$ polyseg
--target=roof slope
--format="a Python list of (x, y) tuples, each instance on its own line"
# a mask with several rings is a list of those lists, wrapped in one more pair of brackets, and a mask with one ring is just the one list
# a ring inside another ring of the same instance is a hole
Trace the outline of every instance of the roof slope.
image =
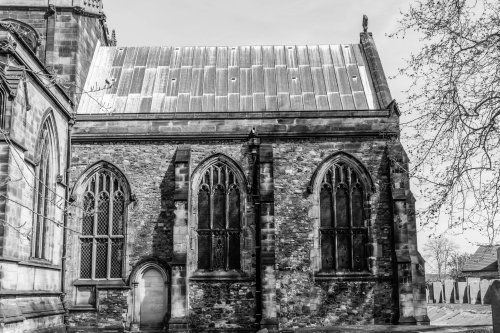
[[(78, 110), (79, 114), (100, 113), (218, 112), (237, 111), (245, 112), (252, 111), (353, 110), (373, 110), (380, 109), (364, 54), (359, 44), (349, 45), (272, 46), (204, 47), (99, 47), (96, 51)], [(106, 80), (113, 85), (103, 90)]]
[(480, 246), (477, 250), (472, 256), (465, 264), (462, 271), (498, 271), (497, 249), (500, 248), (500, 245), (493, 245), (491, 246), (487, 245), (485, 246)]

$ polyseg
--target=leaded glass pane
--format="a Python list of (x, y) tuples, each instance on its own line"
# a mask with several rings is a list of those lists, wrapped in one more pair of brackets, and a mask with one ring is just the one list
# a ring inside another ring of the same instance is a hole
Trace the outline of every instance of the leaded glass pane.
[(87, 279), (93, 278), (92, 277), (92, 258), (93, 244), (92, 239), (90, 239), (84, 238), (86, 239), (81, 239), (81, 253), (80, 274), (80, 278)]
[(198, 268), (201, 269), (210, 269), (211, 263), (210, 264), (211, 242), (211, 233), (200, 233), (198, 236)]
[(90, 180), (89, 190), (91, 193), (95, 193), (96, 189), (96, 182), (95, 177), (92, 177), (91, 182)]
[(219, 234), (214, 234), (213, 237), (213, 269), (218, 270), (225, 269), (226, 246), (226, 239), (225, 235)]
[(112, 248), (111, 249), (111, 274), (110, 278), (118, 278), (122, 277), (122, 273), (123, 251), (123, 240), (121, 239), (113, 239), (111, 244)]
[(321, 227), (331, 227), (332, 225), (332, 193), (329, 187), (324, 187), (321, 189), (320, 198), (320, 213)]
[(108, 256), (108, 238), (96, 238), (96, 253), (95, 274), (95, 278), (100, 279), (107, 278)]
[(321, 231), (321, 251), (322, 265), (322, 269), (328, 270), (330, 269), (334, 269), (334, 263), (335, 265), (334, 256), (334, 250), (333, 237), (334, 236), (329, 233)]
[(210, 195), (207, 189), (201, 189), (199, 193), (198, 202), (198, 228), (201, 229), (209, 229), (210, 227)]
[(349, 270), (351, 267), (350, 261), (351, 254), (350, 233), (346, 230), (339, 231), (337, 238), (338, 245), (337, 243), (338, 251), (338, 270)]
[(229, 228), (236, 229), (240, 228), (240, 196), (238, 188), (232, 188), (229, 193)]
[(225, 229), (226, 225), (225, 224), (226, 209), (225, 194), (222, 188), (217, 188), (214, 193), (213, 216), (213, 228), (216, 229)]
[(229, 261), (228, 268), (231, 269), (240, 269), (240, 233), (238, 232), (231, 232), (233, 233), (229, 233)]
[(348, 198), (347, 191), (342, 187), (338, 188), (337, 187), (336, 198), (336, 226), (339, 227), (344, 227), (349, 226), (348, 213)]
[(106, 192), (111, 193), (110, 185), (111, 181), (111, 178), (109, 174), (106, 174), (105, 179), (105, 191), (108, 191)]
[(363, 230), (361, 233), (354, 233), (353, 238), (353, 265), (355, 271), (361, 271), (366, 269), (366, 234)]
[(353, 191), (352, 196), (352, 212), (353, 226), (356, 227), (364, 227), (363, 210), (363, 197), (361, 189), (359, 187), (355, 187)]
[(114, 197), (113, 204), (113, 213), (112, 220), (113, 218), (112, 224), (113, 228), (112, 229), (113, 235), (122, 235), (123, 233), (123, 229), (124, 207), (124, 198), (122, 193), (121, 192), (117, 192)]
[(103, 192), (99, 195), (99, 199), (97, 211), (98, 211), (97, 218), (97, 234), (100, 235), (106, 235), (108, 234), (109, 222), (109, 197), (107, 193)]
[(95, 201), (94, 197), (91, 193), (87, 193), (84, 199), (83, 206), (82, 234), (85, 235), (92, 235), (93, 233), (94, 219), (94, 211)]
[(214, 186), (218, 184), (220, 184), (219, 179), (219, 175), (220, 169), (217, 167), (213, 167), (212, 170), (212, 178), (213, 184)]
[(104, 188), (104, 175), (101, 171), (101, 173), (99, 173), (99, 192), (102, 192)]

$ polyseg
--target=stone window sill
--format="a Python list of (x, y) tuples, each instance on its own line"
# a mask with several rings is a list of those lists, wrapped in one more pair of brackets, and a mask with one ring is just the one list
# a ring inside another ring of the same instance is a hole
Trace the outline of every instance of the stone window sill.
[(86, 312), (93, 312), (97, 311), (97, 309), (96, 307), (88, 306), (73, 306), (69, 308), (68, 307), (68, 311), (73, 312), (85, 311)]
[(78, 279), (80, 280), (76, 280), (73, 284), (75, 286), (95, 286), (99, 289), (128, 289), (130, 288), (125, 282), (123, 279), (107, 280), (102, 280), (82, 279)]
[(240, 270), (218, 271), (212, 271), (196, 270), (190, 278), (190, 280), (195, 281), (215, 281), (213, 282), (222, 281), (251, 281), (252, 279), (246, 274)]
[(59, 265), (56, 265), (52, 264), (49, 260), (36, 258), (30, 258), (29, 260), (25, 261), (20, 261), (18, 264), (22, 266), (26, 266), (44, 268), (54, 270), (61, 270), (63, 266)]
[(324, 271), (320, 271), (315, 274), (315, 278), (318, 280), (324, 280), (347, 281), (367, 281), (378, 280), (378, 277), (374, 275), (367, 271), (361, 272), (344, 272)]

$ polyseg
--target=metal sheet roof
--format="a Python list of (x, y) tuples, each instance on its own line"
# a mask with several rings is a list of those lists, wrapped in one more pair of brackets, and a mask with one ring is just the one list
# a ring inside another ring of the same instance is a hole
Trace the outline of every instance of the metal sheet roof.
[(489, 246), (480, 246), (477, 250), (465, 264), (464, 263), (463, 271), (498, 271), (497, 249), (500, 248), (499, 244)]
[[(348, 45), (272, 46), (203, 47), (99, 47), (96, 51), (78, 110), (79, 114), (102, 113), (133, 113), (257, 111), (372, 110), (380, 109), (364, 54), (358, 44)], [(112, 86), (104, 90), (107, 80)]]

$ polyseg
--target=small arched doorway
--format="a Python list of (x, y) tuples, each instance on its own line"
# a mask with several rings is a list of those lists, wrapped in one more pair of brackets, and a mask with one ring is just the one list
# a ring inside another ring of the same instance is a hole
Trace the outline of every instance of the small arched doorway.
[(155, 262), (147, 262), (142, 264), (133, 272), (131, 277), (132, 287), (132, 303), (133, 314), (131, 326), (131, 331), (148, 330), (161, 330), (165, 325), (165, 319), (169, 311), (169, 279), (166, 270)]

